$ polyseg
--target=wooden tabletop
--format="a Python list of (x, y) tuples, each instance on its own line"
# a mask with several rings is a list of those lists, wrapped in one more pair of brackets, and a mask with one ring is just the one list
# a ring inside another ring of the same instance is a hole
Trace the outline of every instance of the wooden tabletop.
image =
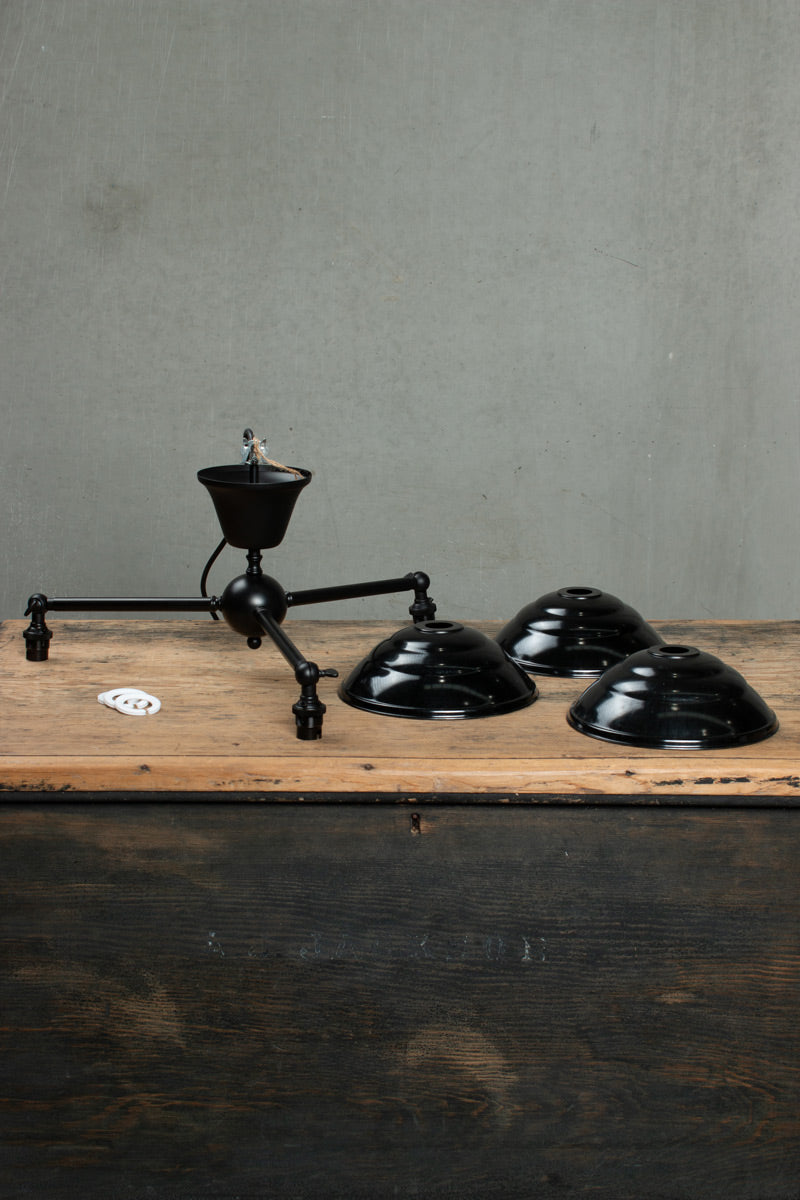
[[(735, 802), (747, 797), (782, 803), (800, 802), (800, 622), (653, 622), (665, 639), (711, 651), (740, 672), (777, 713), (781, 728), (775, 735), (751, 747), (705, 752), (635, 750), (583, 736), (567, 725), (566, 712), (587, 681), (538, 677), (539, 700), (517, 713), (465, 721), (424, 721), (390, 718), (355, 710), (338, 699), (336, 680), (321, 679), (319, 692), (327, 707), (321, 741), (298, 741), (291, 708), (299, 693), (291, 670), (271, 644), (252, 652), (242, 637), (208, 618), (165, 620), (60, 619), (50, 619), (53, 635), (48, 662), (27, 662), (22, 634), (27, 622), (12, 620), (0, 623), (0, 792), (48, 793), (67, 799), (76, 792), (96, 795), (217, 794), (222, 799), (245, 795), (255, 799), (384, 798), (424, 801), (436, 796), (477, 796), (497, 803), (516, 799), (617, 800), (630, 803)], [(403, 623), (288, 620), (284, 626), (306, 657), (345, 676), (369, 650)], [(117, 686), (137, 686), (161, 699), (161, 712), (146, 717), (127, 717), (98, 703), (98, 693)], [(484, 633), (495, 634), (500, 624), (474, 622)]]

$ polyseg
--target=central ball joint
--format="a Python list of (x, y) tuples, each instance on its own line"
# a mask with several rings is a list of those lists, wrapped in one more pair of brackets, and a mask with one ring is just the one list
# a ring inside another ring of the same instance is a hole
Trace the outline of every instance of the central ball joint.
[(280, 624), (288, 611), (284, 590), (275, 579), (263, 573), (255, 574), (248, 573), (235, 578), (227, 585), (220, 599), (219, 606), (224, 618), (230, 627), (247, 638), (249, 644), (260, 644), (263, 628), (254, 615), (257, 610), (265, 610)]

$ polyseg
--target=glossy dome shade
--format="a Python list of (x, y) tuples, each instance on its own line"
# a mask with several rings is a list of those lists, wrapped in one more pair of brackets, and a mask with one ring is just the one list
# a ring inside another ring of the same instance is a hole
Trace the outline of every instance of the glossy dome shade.
[(537, 696), (537, 689), (525, 672), (509, 659), (495, 642), (479, 631), (451, 621), (431, 620), (404, 627), (376, 646), (351, 673), (339, 688), (340, 698), (356, 708), (391, 716), (421, 719), (467, 719), (512, 712), (529, 705)]
[(506, 653), (528, 672), (569, 677), (595, 677), (636, 651), (658, 643), (662, 640), (635, 610), (615, 596), (592, 587), (565, 587), (542, 596), (524, 607), (501, 631), (496, 640)]
[(686, 750), (722, 749), (750, 744), (772, 735), (779, 727), (774, 713), (738, 672), (713, 655), (693, 647), (661, 644), (636, 653), (591, 684), (571, 707), (567, 719), (578, 731), (600, 739), (635, 747)]
[(299, 476), (267, 466), (259, 465), (254, 473), (246, 463), (205, 468), (197, 472), (197, 477), (211, 495), (224, 537), (231, 546), (247, 549), (265, 549), (280, 545), (286, 532), (297, 498), (312, 477), (309, 471), (300, 469)]

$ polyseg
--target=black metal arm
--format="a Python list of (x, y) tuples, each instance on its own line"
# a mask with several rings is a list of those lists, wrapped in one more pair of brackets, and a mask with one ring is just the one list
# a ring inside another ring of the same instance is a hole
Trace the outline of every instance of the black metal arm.
[(292, 607), (396, 593), (413, 590), (415, 594), (414, 602), (409, 610), (415, 621), (432, 619), (436, 611), (436, 605), (427, 594), (430, 583), (429, 577), (423, 572), (413, 572), (401, 577), (367, 582), (312, 589), (285, 594), (287, 607)]
[[(431, 579), (422, 571), (395, 578), (286, 593), (276, 581), (263, 574), (260, 567), (260, 550), (248, 551), (248, 573), (231, 582), (221, 597), (85, 597), (49, 598), (40, 592), (30, 596), (25, 614), (32, 619), (23, 634), (26, 644), (26, 657), (31, 661), (47, 661), (52, 633), (45, 621), (47, 611), (127, 612), (193, 612), (222, 613), (231, 627), (244, 634), (253, 650), (260, 645), (259, 629), (269, 637), (293, 669), (302, 693), (292, 710), (295, 716), (297, 737), (303, 740), (314, 740), (321, 737), (323, 718), (326, 708), (316, 692), (320, 677), (338, 677), (335, 669), (321, 670), (317, 664), (306, 659), (280, 626), (287, 608), (408, 591), (415, 592), (409, 612), (415, 622), (432, 619), (437, 607), (428, 594)], [(205, 590), (206, 570), (201, 590)]]
[(292, 709), (295, 716), (297, 737), (302, 740), (314, 740), (321, 737), (323, 718), (327, 708), (318, 697), (316, 686), (321, 677), (337, 678), (339, 673), (334, 669), (321, 670), (316, 663), (307, 660), (267, 610), (259, 609), (253, 613), (256, 620), (294, 670), (296, 679), (301, 688), (300, 698)]
[(215, 597), (198, 598), (194, 597), (87, 597), (49, 598), (40, 592), (30, 596), (24, 615), (31, 617), (31, 623), (23, 634), (26, 644), (26, 658), (31, 661), (46, 661), (49, 655), (49, 644), (52, 634), (45, 621), (47, 611), (87, 611), (128, 612), (143, 611), (182, 612), (190, 611), (215, 613), (219, 607), (219, 600)]

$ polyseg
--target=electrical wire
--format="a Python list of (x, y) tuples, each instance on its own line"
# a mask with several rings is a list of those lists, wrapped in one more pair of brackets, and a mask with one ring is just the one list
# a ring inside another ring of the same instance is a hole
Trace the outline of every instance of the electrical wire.
[[(206, 586), (209, 573), (214, 564), (227, 543), (227, 539), (223, 538), (210, 557), (202, 573), (200, 585), (201, 597), (208, 598)], [(210, 614), (213, 620), (218, 621), (219, 617), (217, 613), (212, 610)]]

